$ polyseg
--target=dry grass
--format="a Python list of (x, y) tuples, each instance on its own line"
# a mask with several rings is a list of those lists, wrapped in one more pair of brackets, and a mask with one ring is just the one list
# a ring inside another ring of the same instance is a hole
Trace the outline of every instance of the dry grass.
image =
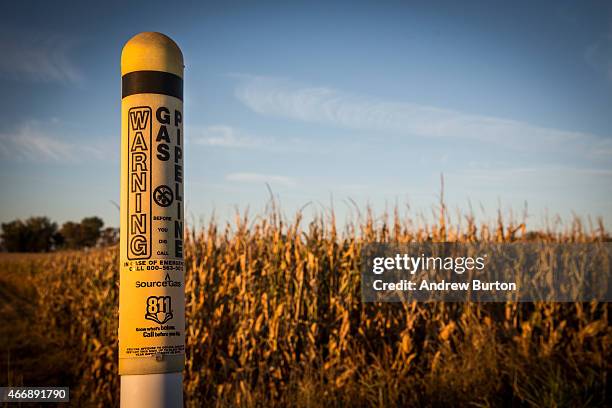
[[(301, 215), (287, 223), (273, 207), (267, 217), (252, 220), (238, 215), (234, 224), (219, 228), (215, 222), (187, 234), (186, 259), (187, 364), (184, 383), (186, 404), (190, 406), (501, 406), (597, 406), (609, 404), (606, 389), (611, 334), (606, 303), (465, 304), (447, 303), (364, 304), (360, 299), (360, 249), (366, 242), (461, 241), (488, 241), (503, 242), (526, 239), (525, 225), (499, 219), (496, 226), (475, 225), (471, 216), (453, 228), (442, 207), (438, 224), (419, 227), (397, 212), (376, 219), (369, 210), (361, 220), (337, 232), (333, 215), (302, 226)], [(54, 356), (53, 363), (10, 365), (8, 382), (16, 383), (37, 377), (31, 370), (45, 370), (45, 364), (63, 364), (56, 382), (69, 382), (73, 399), (81, 405), (115, 406), (118, 400), (117, 351), (118, 248), (86, 253), (68, 253), (0, 263), (0, 283), (28, 296), (35, 302), (34, 310), (19, 317), (28, 323), (10, 335), (18, 339), (34, 333)], [(587, 242), (604, 238), (603, 227), (588, 231), (576, 220), (565, 233), (542, 232), (537, 238), (555, 241)], [(16, 343), (2, 340), (4, 363), (7, 349)], [(16, 301), (6, 296), (5, 303)]]

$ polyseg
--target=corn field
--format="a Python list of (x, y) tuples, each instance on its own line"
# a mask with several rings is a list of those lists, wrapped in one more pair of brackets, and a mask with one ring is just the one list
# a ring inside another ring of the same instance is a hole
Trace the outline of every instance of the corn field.
[[(304, 223), (300, 213), (288, 221), (273, 207), (265, 216), (252, 219), (238, 214), (234, 223), (223, 225), (213, 221), (201, 228), (187, 230), (185, 248), (186, 278), (186, 368), (183, 376), (186, 406), (288, 406), (303, 407), (388, 406), (599, 406), (611, 404), (606, 391), (611, 333), (607, 303), (395, 303), (362, 303), (360, 296), (360, 250), (368, 242), (505, 242), (537, 239), (555, 242), (588, 242), (608, 238), (602, 225), (586, 228), (577, 218), (565, 229), (528, 234), (525, 224), (499, 218), (493, 226), (476, 224), (471, 216), (452, 221), (443, 208), (436, 223), (418, 225), (408, 216), (395, 212), (377, 217), (370, 210), (338, 230), (333, 214)], [(117, 373), (118, 247), (78, 252), (69, 252), (39, 257), (6, 258), (0, 262), (0, 300), (5, 321), (0, 331), (5, 375), (0, 385), (71, 385), (71, 402), (76, 406), (118, 406), (120, 381)]]

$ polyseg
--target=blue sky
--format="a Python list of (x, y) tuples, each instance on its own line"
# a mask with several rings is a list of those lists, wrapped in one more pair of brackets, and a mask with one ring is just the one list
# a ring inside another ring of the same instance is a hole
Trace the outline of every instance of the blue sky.
[(220, 220), (231, 219), (236, 208), (250, 207), (252, 214), (260, 213), (269, 197), (267, 182), (288, 216), (308, 203), (308, 214), (333, 206), (341, 219), (354, 214), (349, 198), (362, 205), (369, 203), (379, 212), (398, 203), (429, 216), (438, 199), (441, 173), (445, 176), (445, 198), (451, 211), (473, 208), (477, 218), (493, 220), (498, 209), (520, 215), (527, 201), (530, 226), (541, 226), (546, 215), (567, 220), (574, 214), (603, 218), (612, 227), (612, 5), (608, 2), (439, 2), (296, 3), (270, 2), (259, 4), (228, 2), (224, 4), (165, 2), (120, 3), (48, 2), (21, 1), (4, 5), (0, 21), (0, 84), (4, 91), (0, 110), (0, 221), (44, 214), (59, 222), (99, 214), (108, 225), (118, 226), (119, 213), (110, 200), (119, 202), (120, 78), (119, 61), (122, 45), (140, 31), (160, 31), (172, 37), (182, 48), (186, 63), (185, 86), (185, 191), (187, 220), (198, 221), (215, 213)]

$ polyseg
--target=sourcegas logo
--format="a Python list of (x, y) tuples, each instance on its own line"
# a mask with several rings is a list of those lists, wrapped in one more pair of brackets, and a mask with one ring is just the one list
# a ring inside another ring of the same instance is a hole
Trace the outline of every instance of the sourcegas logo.
[(152, 288), (156, 287), (160, 288), (171, 287), (181, 287), (182, 283), (179, 281), (172, 280), (167, 273), (165, 279), (162, 281), (143, 281), (137, 280), (135, 284), (135, 288)]
[(418, 272), (423, 271), (451, 271), (461, 275), (467, 271), (482, 271), (485, 267), (485, 262), (487, 255), (476, 257), (470, 257), (466, 256), (456, 257), (426, 256), (422, 254), (419, 256), (411, 256), (407, 254), (397, 254), (392, 257), (374, 257), (372, 263), (372, 273), (379, 275), (386, 271), (405, 271), (413, 275)]

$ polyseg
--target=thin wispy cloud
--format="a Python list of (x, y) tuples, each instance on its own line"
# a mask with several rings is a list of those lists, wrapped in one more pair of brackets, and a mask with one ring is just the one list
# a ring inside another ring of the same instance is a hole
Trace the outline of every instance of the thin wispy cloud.
[(608, 80), (612, 82), (612, 27), (607, 34), (589, 46), (585, 52), (585, 61), (596, 71), (602, 73), (606, 76)]
[(83, 75), (75, 64), (71, 56), (77, 44), (76, 40), (57, 34), (10, 32), (2, 31), (3, 40), (0, 44), (0, 53), (2, 57), (0, 61), (0, 76), (11, 79), (40, 81), (41, 82), (56, 82), (78, 84), (83, 81)]
[(261, 184), (266, 183), (283, 185), (289, 187), (296, 186), (296, 181), (289, 177), (278, 175), (263, 174), (259, 173), (249, 172), (239, 172), (237, 173), (231, 173), (226, 175), (225, 178), (226, 181), (256, 184)]
[(388, 101), (376, 98), (351, 94), (333, 88), (307, 86), (285, 79), (244, 75), (234, 75), (239, 82), (235, 90), (236, 97), (246, 106), (259, 114), (360, 130), (375, 131), (379, 134), (391, 133), (405, 136), (434, 139), (469, 140), (493, 144), (523, 151), (552, 150), (569, 150), (589, 155), (606, 152), (610, 142), (602, 137), (586, 133), (542, 127), (519, 121), (501, 118), (470, 114), (451, 110), (411, 103)]
[(213, 125), (200, 128), (195, 127), (190, 129), (190, 138), (194, 143), (213, 147), (236, 148), (253, 148), (260, 147), (266, 144), (266, 140), (248, 135), (228, 125)]
[(311, 152), (313, 151), (322, 152), (327, 151), (322, 146), (314, 145), (308, 139), (283, 135), (283, 137), (260, 136), (249, 133), (237, 127), (225, 124), (217, 124), (206, 126), (189, 126), (186, 131), (189, 143), (210, 148), (253, 150), (272, 152), (297, 153)]
[(584, 179), (602, 178), (608, 181), (612, 180), (612, 169), (600, 168), (584, 168), (568, 166), (526, 167), (500, 168), (487, 166), (489, 167), (474, 167), (464, 170), (457, 171), (456, 174), (460, 175), (469, 176), (470, 180), (484, 180), (502, 182), (512, 179), (520, 179), (545, 176), (556, 179), (561, 183), (567, 182), (568, 177), (574, 177)]
[(0, 134), (0, 156), (5, 160), (10, 160), (32, 162), (38, 162), (77, 163), (87, 159), (95, 159), (99, 160), (109, 156), (102, 148), (92, 145), (78, 144), (62, 138), (45, 131), (45, 127), (38, 122), (34, 121), (30, 121), (23, 124), (13, 131), (6, 131)]

